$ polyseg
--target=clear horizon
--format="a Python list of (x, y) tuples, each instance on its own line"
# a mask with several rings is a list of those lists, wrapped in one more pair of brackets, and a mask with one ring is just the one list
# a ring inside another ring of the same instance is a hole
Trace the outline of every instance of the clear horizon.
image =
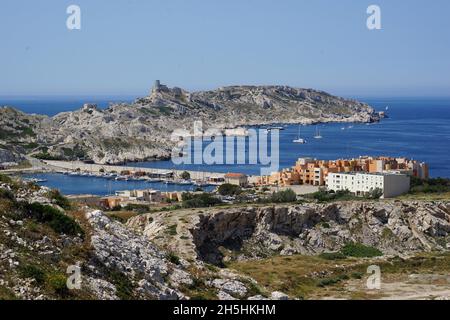
[[(24, 0), (3, 1), (0, 5), (0, 36), (3, 40), (0, 55), (0, 97), (61, 96), (141, 96), (148, 93), (155, 78), (170, 86), (178, 86), (190, 91), (208, 90), (231, 85), (284, 85), (322, 90), (334, 95), (351, 97), (448, 97), (450, 90), (450, 21), (447, 16), (450, 9), (448, 0), (436, 0), (431, 3), (423, 0), (375, 1), (357, 1), (345, 0), (334, 3), (325, 0), (309, 1), (288, 0), (275, 2), (270, 0), (213, 2), (204, 0), (182, 1), (106, 1), (68, 0), (31, 2)], [(366, 25), (367, 7), (376, 3), (381, 9), (382, 30), (369, 30)], [(81, 30), (67, 30), (67, 6), (77, 4), (81, 10)]]

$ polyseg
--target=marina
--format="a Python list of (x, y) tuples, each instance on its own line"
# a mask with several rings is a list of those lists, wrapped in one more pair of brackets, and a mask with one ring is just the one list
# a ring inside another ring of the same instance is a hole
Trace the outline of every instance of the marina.
[[(90, 194), (92, 195), (101, 196), (114, 195), (117, 191), (137, 189), (156, 189), (164, 192), (187, 191), (195, 191), (198, 186), (191, 184), (167, 184), (159, 181), (129, 180), (121, 180), (109, 179), (98, 176), (76, 175), (71, 175), (52, 172), (47, 173), (29, 174), (22, 175), (26, 179), (35, 179), (39, 181), (38, 184), (46, 187), (59, 189), (63, 194), (70, 195)], [(202, 186), (203, 191), (211, 191), (216, 187), (209, 185), (207, 186)]]

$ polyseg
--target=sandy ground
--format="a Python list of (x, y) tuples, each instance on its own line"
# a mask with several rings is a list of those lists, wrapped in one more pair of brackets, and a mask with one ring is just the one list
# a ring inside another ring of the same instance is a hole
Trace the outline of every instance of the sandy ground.
[(396, 279), (382, 279), (380, 290), (370, 290), (365, 287), (364, 281), (359, 281), (353, 280), (346, 283), (344, 292), (349, 294), (356, 293), (360, 295), (364, 293), (366, 298), (386, 300), (450, 300), (450, 275), (438, 274), (413, 274), (409, 275), (402, 275)]
[(298, 195), (303, 195), (313, 193), (318, 191), (320, 187), (308, 185), (291, 185), (293, 186), (281, 187), (270, 187), (270, 192), (282, 191), (287, 189), (291, 189)]

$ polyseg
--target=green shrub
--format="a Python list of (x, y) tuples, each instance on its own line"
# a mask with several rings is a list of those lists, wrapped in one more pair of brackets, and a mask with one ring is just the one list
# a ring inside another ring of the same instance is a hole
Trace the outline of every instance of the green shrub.
[(48, 193), (48, 197), (54, 201), (54, 203), (64, 209), (69, 210), (71, 209), (71, 205), (69, 200), (61, 194), (59, 190), (55, 189), (53, 189)]
[(368, 195), (366, 195), (366, 198), (369, 199), (375, 199), (373, 200), (380, 199), (383, 195), (383, 190), (379, 188), (375, 188), (375, 189), (369, 191)]
[(328, 202), (338, 200), (349, 200), (354, 199), (354, 196), (347, 190), (340, 190), (336, 192), (324, 190), (325, 189), (322, 189), (308, 196), (320, 202)]
[(181, 173), (181, 178), (185, 180), (189, 180), (191, 177), (190, 178), (190, 173), (186, 171), (185, 171)]
[(126, 275), (121, 272), (115, 270), (111, 270), (109, 273), (109, 278), (111, 282), (115, 285), (116, 289), (116, 295), (122, 300), (133, 300), (134, 298), (134, 286), (132, 282)]
[(119, 211), (122, 210), (133, 211), (139, 213), (146, 213), (150, 211), (150, 206), (142, 204), (127, 204), (124, 208), (120, 207)]
[(4, 183), (8, 183), (9, 184), (13, 182), (13, 181), (9, 176), (2, 174), (0, 174), (0, 182)]
[(15, 201), (15, 197), (12, 191), (5, 189), (0, 189), (0, 199), (7, 199), (11, 201)]
[(440, 178), (422, 179), (415, 177), (411, 177), (411, 188), (410, 193), (441, 193), (450, 192), (450, 179)]
[(241, 187), (240, 186), (227, 183), (220, 185), (218, 189), (218, 193), (223, 196), (232, 196), (240, 194), (242, 191)]
[(274, 203), (283, 203), (294, 202), (297, 200), (297, 196), (295, 192), (291, 189), (287, 189), (287, 190), (276, 192), (273, 193), (270, 198), (270, 201)]
[(178, 265), (180, 264), (180, 259), (175, 253), (171, 252), (169, 252), (166, 257), (168, 261), (169, 260), (172, 263)]
[(362, 279), (363, 275), (363, 273), (359, 272), (353, 272), (351, 275), (352, 278), (357, 279)]
[(173, 236), (177, 235), (177, 225), (175, 224), (176, 225), (172, 225), (167, 228), (167, 232), (168, 234)]
[(190, 193), (183, 193), (182, 196), (183, 204), (182, 202), (183, 207), (188, 208), (192, 208), (211, 207), (222, 203), (222, 201), (211, 194), (209, 193), (194, 194)]
[(382, 256), (383, 254), (381, 251), (373, 247), (367, 246), (360, 243), (348, 243), (341, 249), (341, 253), (345, 255), (345, 256), (356, 257), (371, 257)]
[(58, 295), (62, 297), (69, 295), (69, 290), (67, 287), (67, 278), (65, 275), (61, 274), (51, 274), (48, 278), (48, 284), (51, 289)]
[(161, 114), (162, 113), (164, 115), (170, 115), (172, 113), (172, 109), (170, 107), (164, 106), (161, 106), (157, 107), (157, 108)]
[(344, 280), (348, 280), (349, 278), (349, 276), (345, 274), (344, 274), (334, 277), (322, 279), (319, 281), (317, 285), (320, 287), (331, 286), (329, 285), (334, 285)]
[(320, 226), (324, 228), (327, 229), (331, 228), (330, 224), (327, 222), (323, 222), (319, 225), (322, 225)]
[(31, 278), (35, 280), (38, 285), (43, 285), (41, 284), (45, 283), (46, 277), (45, 273), (42, 269), (35, 265), (25, 265), (20, 268), (20, 272), (24, 278)]
[(41, 152), (41, 153), (36, 154), (33, 156), (37, 159), (44, 160), (54, 160), (56, 161), (60, 160), (64, 160), (64, 158), (60, 156), (55, 156), (48, 154), (50, 153), (45, 152)]
[(47, 205), (43, 205), (39, 203), (34, 203), (30, 204), (26, 204), (26, 209), (29, 216), (39, 222), (44, 223), (50, 226), (55, 232), (62, 233), (69, 235), (77, 235), (79, 234), (84, 235), (84, 231), (76, 221), (72, 218), (64, 214), (60, 211), (52, 207)]
[(3, 300), (18, 300), (18, 299), (15, 294), (12, 290), (1, 285), (0, 286), (0, 301)]

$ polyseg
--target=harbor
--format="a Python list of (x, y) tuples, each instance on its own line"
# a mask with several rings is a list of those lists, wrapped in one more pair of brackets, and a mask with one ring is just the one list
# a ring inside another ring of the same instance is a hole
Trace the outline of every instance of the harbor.
[[(176, 184), (152, 181), (136, 180), (120, 180), (110, 179), (98, 176), (80, 175), (74, 175), (64, 174), (48, 171), (39, 173), (25, 173), (20, 176), (24, 179), (33, 182), (51, 189), (57, 189), (66, 195), (83, 195), (88, 194), (98, 196), (106, 196), (115, 195), (117, 191), (130, 190), (143, 190), (150, 189), (159, 190), (163, 192), (192, 192), (199, 189), (198, 185), (192, 184)], [(205, 191), (210, 191), (214, 190), (215, 186), (209, 185), (200, 188)]]
[[(149, 168), (145, 167), (95, 164), (86, 163), (79, 161), (58, 161), (46, 160), (42, 162), (49, 167), (53, 172), (73, 176), (84, 176), (97, 177), (117, 180), (128, 181), (163, 182), (169, 184), (178, 184), (182, 185), (191, 184), (199, 186), (210, 185), (218, 185), (223, 183), (226, 174), (218, 172), (198, 171), (189, 170), (167, 169)], [(186, 173), (189, 178), (183, 178)]]
[[(192, 192), (197, 190), (212, 191), (219, 185), (225, 182), (226, 174), (214, 172), (198, 171), (174, 170), (151, 168), (144, 168), (133, 166), (106, 165), (85, 163), (81, 161), (61, 161), (41, 160), (29, 158), (33, 168), (11, 172), (9, 174), (19, 174), (24, 180), (54, 189), (58, 189), (66, 195), (90, 194), (98, 196), (107, 196), (123, 190), (153, 189), (165, 192), (179, 192), (188, 191)], [(256, 176), (251, 179), (256, 182)]]

